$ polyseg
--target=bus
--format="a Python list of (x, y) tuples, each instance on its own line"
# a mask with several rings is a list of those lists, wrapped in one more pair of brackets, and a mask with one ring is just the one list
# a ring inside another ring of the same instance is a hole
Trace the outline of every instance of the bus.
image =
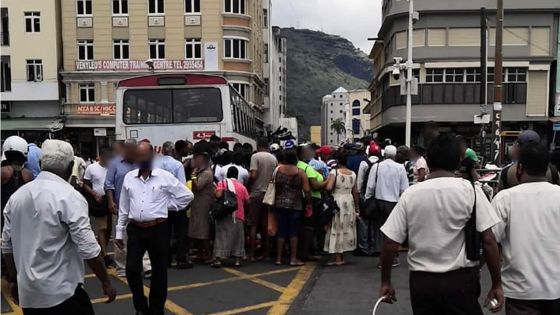
[(264, 133), (263, 112), (259, 107), (250, 104), (230, 85), (224, 77), (214, 75), (173, 73), (175, 74), (156, 74), (125, 79), (118, 83), (116, 95), (116, 122), (115, 131), (117, 140), (135, 139), (139, 141), (148, 139), (158, 150), (165, 141), (188, 140), (194, 142), (209, 138), (213, 135), (219, 136), (223, 141), (255, 144), (255, 139)]

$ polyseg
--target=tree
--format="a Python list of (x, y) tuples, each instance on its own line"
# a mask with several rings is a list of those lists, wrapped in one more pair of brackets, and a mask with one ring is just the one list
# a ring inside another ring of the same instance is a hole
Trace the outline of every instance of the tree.
[(340, 134), (344, 133), (346, 129), (345, 123), (343, 122), (341, 118), (337, 118), (337, 119), (331, 122), (331, 130), (335, 132), (337, 135), (337, 144), (340, 143), (339, 138)]

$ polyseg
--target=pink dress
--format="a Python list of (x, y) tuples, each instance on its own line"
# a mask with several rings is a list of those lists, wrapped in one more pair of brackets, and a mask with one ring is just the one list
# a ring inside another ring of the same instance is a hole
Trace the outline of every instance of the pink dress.
[[(235, 189), (237, 202), (237, 211), (234, 212), (235, 216), (237, 220), (245, 221), (245, 211), (244, 206), (245, 202), (249, 199), (249, 195), (247, 190), (245, 186), (240, 182), (236, 179), (231, 179), (233, 183)], [(217, 184), (216, 190), (223, 190), (227, 189), (227, 183), (224, 179)]]

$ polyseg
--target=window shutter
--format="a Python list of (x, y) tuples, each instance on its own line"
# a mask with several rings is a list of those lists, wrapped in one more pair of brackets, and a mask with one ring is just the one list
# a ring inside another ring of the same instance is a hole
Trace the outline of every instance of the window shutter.
[(480, 30), (475, 28), (450, 28), (449, 31), (448, 41), (449, 46), (480, 46)]
[(526, 109), (526, 116), (537, 116), (542, 117), (547, 115), (548, 102), (547, 101), (548, 96), (547, 83), (547, 71), (529, 71), (528, 79)]
[(546, 56), (550, 55), (550, 28), (546, 27), (535, 27), (531, 29), (531, 35), (530, 52), (531, 56)]
[(428, 29), (428, 46), (445, 46), (446, 44), (446, 30), (444, 29)]

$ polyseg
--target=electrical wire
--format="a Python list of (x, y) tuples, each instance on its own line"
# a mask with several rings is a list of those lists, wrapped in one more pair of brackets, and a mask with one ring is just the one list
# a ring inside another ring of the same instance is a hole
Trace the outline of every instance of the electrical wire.
[[(504, 27), (503, 30), (517, 38), (522, 40), (526, 42), (527, 44), (528, 45), (541, 50), (545, 52), (548, 51), (550, 51), (550, 49), (546, 49), (543, 47), (536, 44), (532, 42), (527, 38), (522, 37), (508, 29), (508, 27)], [(495, 22), (489, 18), (487, 18), (489, 23), (490, 22), (491, 22), (495, 24), (491, 25), (489, 25), (489, 29), (493, 26), (494, 28), (496, 27)]]

